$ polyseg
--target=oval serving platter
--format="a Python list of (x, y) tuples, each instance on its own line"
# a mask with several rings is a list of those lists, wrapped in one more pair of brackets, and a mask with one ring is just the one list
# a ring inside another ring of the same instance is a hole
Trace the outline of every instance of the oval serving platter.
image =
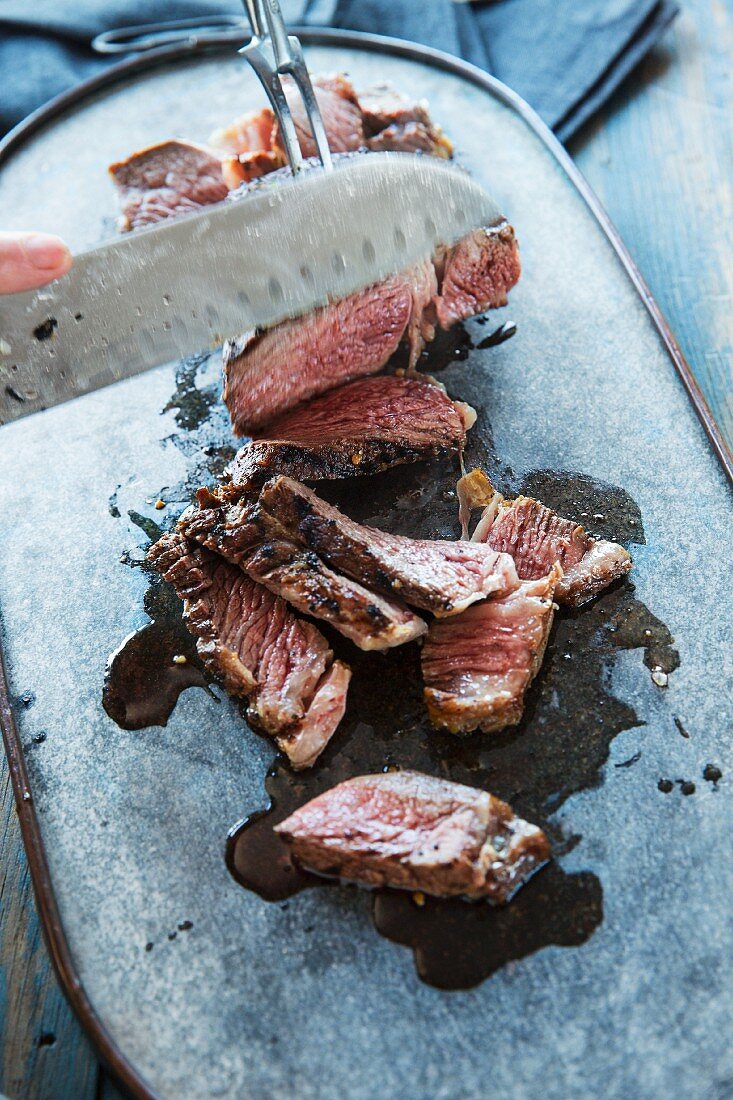
[[(382, 78), (426, 99), (454, 141), (458, 160), (489, 188), (518, 231), (525, 271), (506, 308), (439, 341), (425, 365), (480, 412), (468, 462), (484, 465), (508, 493), (523, 488), (631, 547), (633, 577), (582, 611), (560, 616), (524, 721), (515, 731), (457, 742), (429, 733), (409, 657), (360, 660), (348, 719), (313, 774), (294, 781), (281, 763), (264, 783), (274, 753), (218, 689), (184, 691), (165, 728), (119, 730), (100, 706), (106, 659), (124, 637), (162, 615), (160, 595), (139, 563), (156, 524), (170, 525), (199, 483), (212, 480), (234, 445), (220, 401), (216, 355), (159, 369), (0, 430), (0, 601), (6, 688), (0, 695), (0, 715), (37, 896), (52, 953), (66, 992), (104, 1057), (137, 1097), (181, 1098), (468, 1096), (584, 1096), (603, 1079), (605, 1096), (708, 1095), (728, 1074), (731, 970), (730, 867), (711, 857), (732, 825), (727, 781), (702, 778), (706, 764), (729, 759), (732, 726), (728, 546), (731, 528), (730, 457), (670, 334), (612, 229), (564, 152), (527, 106), (490, 77), (446, 55), (376, 37), (307, 31), (311, 70), (349, 71), (357, 87)], [(503, 916), (475, 906), (460, 944), (449, 921), (400, 909), (372, 925), (379, 900), (352, 887), (314, 889), (272, 904), (237, 886), (224, 865), (225, 838), (233, 823), (286, 793), (304, 798), (341, 776), (406, 764), (493, 790), (550, 831), (557, 860), (520, 893)], [(225, 37), (126, 62), (38, 113), (0, 148), (0, 222), (61, 232), (77, 250), (113, 232), (116, 207), (105, 166), (148, 142), (175, 135), (202, 141), (212, 129), (262, 101), (258, 87)], [(452, 470), (438, 464), (353, 483), (342, 502), (355, 516), (413, 534), (446, 535), (453, 529)], [(506, 319), (519, 327), (515, 338), (493, 347), (489, 333)]]

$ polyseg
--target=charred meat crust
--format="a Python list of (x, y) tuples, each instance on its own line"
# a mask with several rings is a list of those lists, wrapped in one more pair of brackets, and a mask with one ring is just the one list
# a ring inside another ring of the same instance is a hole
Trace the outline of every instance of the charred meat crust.
[(184, 621), (197, 640), (197, 649), (207, 668), (221, 681), (229, 694), (248, 699), (247, 717), (251, 724), (273, 736), (295, 768), (310, 766), (334, 734), (345, 710), (350, 671), (342, 662), (334, 661), (332, 651), (316, 627), (297, 618), (283, 601), (217, 555), (189, 541), (181, 532), (175, 531), (163, 536), (150, 550), (147, 558), (184, 600)]
[(285, 600), (299, 612), (327, 622), (364, 651), (381, 650), (408, 643), (423, 635), (427, 629), (425, 622), (399, 602), (380, 595), (334, 571), (313, 552), (285, 537), (278, 521), (245, 496), (236, 499), (226, 488), (216, 495), (207, 490), (200, 491), (200, 505), (187, 510), (178, 522), (180, 532), (239, 567), (251, 578)]
[(428, 378), (389, 375), (363, 378), (339, 387), (302, 405), (272, 422), (263, 433), (264, 438), (254, 439), (240, 450), (231, 466), (230, 475), (233, 482), (242, 486), (255, 485), (280, 472), (302, 481), (343, 478), (372, 474), (396, 465), (420, 461), (433, 456), (459, 451), (476, 416), (470, 406), (452, 401), (441, 385)]
[(498, 904), (506, 903), (526, 878), (550, 857), (549, 843), (540, 829), (515, 816), (510, 806), (484, 791), (410, 771), (360, 776), (330, 789), (296, 811), (274, 829), (290, 846), (297, 861), (315, 872), (378, 887), (418, 890), (437, 896), (463, 896), (474, 899), (485, 897)]
[(471, 543), (440, 540), (418, 540), (401, 537), (355, 523), (304, 486), (287, 477), (279, 477), (267, 483), (260, 494), (259, 507), (273, 517), (288, 537), (301, 542), (317, 553), (334, 568), (378, 591), (439, 616), (452, 615), (493, 592), (506, 592), (517, 586), (518, 580), (511, 559), (505, 555), (473, 555), (469, 549)]
[(396, 466), (420, 462), (456, 449), (434, 444), (427, 447), (419, 447), (388, 440), (368, 440), (356, 443), (344, 442), (311, 447), (278, 441), (257, 440), (249, 444), (238, 453), (232, 467), (233, 482), (243, 485), (259, 485), (278, 474), (285, 474), (303, 481), (332, 480), (372, 475)]

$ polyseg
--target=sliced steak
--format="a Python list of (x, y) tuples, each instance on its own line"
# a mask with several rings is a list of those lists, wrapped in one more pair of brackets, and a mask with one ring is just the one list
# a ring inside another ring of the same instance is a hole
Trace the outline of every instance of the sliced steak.
[(541, 829), (515, 816), (510, 806), (484, 791), (410, 771), (353, 777), (315, 798), (274, 828), (290, 846), (297, 861), (315, 872), (373, 886), (421, 891), (436, 896), (464, 896), (471, 899), (486, 898), (495, 903), (506, 903), (529, 875), (550, 858), (550, 846)]
[[(268, 107), (241, 116), (227, 127), (217, 130), (211, 135), (210, 144), (222, 152), (224, 163), (224, 175), (232, 187), (270, 173), (286, 164), (285, 148), (277, 121), (272, 110)], [(312, 81), (332, 153), (352, 152), (363, 148), (366, 144), (361, 111), (351, 84), (344, 75), (314, 76)], [(307, 158), (317, 156), (316, 145), (299, 95), (292, 80), (286, 77), (283, 83), (303, 155)]]
[(521, 579), (536, 579), (546, 574), (556, 561), (560, 564), (563, 574), (555, 589), (555, 598), (561, 603), (577, 607), (589, 601), (615, 580), (629, 572), (633, 564), (629, 553), (616, 542), (592, 539), (582, 526), (562, 517), (534, 499), (521, 496), (513, 500), (505, 500), (483, 475), (485, 510), (473, 535), (474, 540), (486, 543), (497, 551), (511, 554)]
[(385, 81), (371, 85), (357, 93), (359, 105), (362, 113), (364, 129), (367, 138), (372, 137), (392, 125), (404, 125), (410, 122), (419, 122), (426, 126), (431, 125), (427, 102), (423, 100), (419, 101), (409, 97), (394, 87), (391, 83)]
[(357, 93), (362, 115), (367, 144), (370, 149), (394, 149), (398, 151), (421, 151), (448, 158), (452, 155), (452, 146), (439, 127), (431, 121), (426, 101), (417, 101), (398, 91), (389, 82), (380, 82)]
[[(364, 147), (365, 137), (361, 111), (351, 82), (342, 74), (313, 76), (312, 83), (332, 153), (352, 152)], [(282, 82), (289, 105), (304, 158), (317, 156), (317, 150), (301, 99), (292, 80), (287, 78)], [(282, 137), (277, 131), (275, 141), (282, 146)]]
[(171, 140), (145, 148), (123, 161), (111, 165), (109, 171), (119, 192), (122, 209), (122, 228), (126, 230), (134, 229), (194, 211), (206, 205), (224, 200), (229, 191), (223, 178), (221, 159), (211, 150), (188, 142)]
[(498, 225), (475, 230), (453, 246), (442, 250), (436, 262), (440, 287), (435, 303), (437, 319), (442, 328), (447, 329), (456, 323), (483, 312), (506, 304), (508, 292), (517, 282), (521, 273), (521, 267), (518, 248), (513, 229), (507, 222)]
[(377, 373), (387, 362), (404, 339), (410, 347), (410, 367), (414, 366), (425, 343), (433, 339), (436, 318), (444, 329), (474, 314), (505, 304), (508, 292), (520, 276), (519, 256), (513, 229), (504, 222), (498, 227), (476, 230), (450, 249), (441, 249), (435, 264), (424, 263), (373, 286), (260, 333), (251, 332), (224, 345), (225, 399), (236, 434), (253, 434), (274, 417), (307, 399), (357, 377)]
[(320, 556), (334, 568), (375, 590), (441, 616), (454, 614), (492, 593), (506, 594), (518, 585), (518, 579), (511, 558), (478, 544), (437, 540), (416, 540), (394, 535), (356, 523), (301, 484), (287, 477), (279, 477), (265, 484), (260, 497), (260, 507), (274, 517), (287, 537), (301, 542)]
[(468, 429), (475, 423), (475, 412), (469, 405), (451, 400), (442, 386), (419, 376), (370, 376), (344, 385), (306, 403), (271, 423), (266, 430), (266, 437), (254, 440), (239, 451), (229, 471), (234, 484), (248, 486), (282, 472), (302, 481), (353, 477), (372, 474), (396, 465), (415, 462), (437, 455), (462, 450)]
[(199, 492), (199, 504), (185, 512), (179, 521), (179, 531), (243, 569), (250, 577), (293, 606), (296, 610), (327, 622), (363, 650), (382, 650), (407, 643), (424, 634), (428, 628), (425, 622), (399, 602), (387, 599), (332, 570), (312, 551), (281, 536), (280, 524), (245, 497), (237, 499), (228, 487), (213, 493), (205, 489)]
[(412, 121), (399, 125), (391, 125), (369, 139), (367, 144), (370, 151), (390, 151), (418, 153), (449, 159), (452, 155), (452, 145), (439, 129), (416, 121)]
[(518, 724), (522, 716), (525, 693), (540, 667), (554, 613), (553, 594), (562, 571), (556, 563), (547, 576), (538, 580), (522, 582), (512, 593), (478, 602), (460, 615), (432, 623), (421, 654), (427, 708), (433, 724), (455, 733), (480, 729), (488, 733)]
[(223, 557), (232, 564), (243, 567), (247, 559), (259, 544), (270, 537), (283, 535), (281, 528), (258, 507), (256, 500), (251, 500), (238, 489), (224, 485), (212, 491), (207, 488), (198, 489), (197, 502), (185, 511), (178, 520), (178, 530), (183, 536), (204, 546)]
[(270, 107), (265, 107), (241, 116), (228, 126), (215, 130), (207, 141), (209, 145), (224, 154), (235, 155), (271, 151), (277, 124), (274, 113)]
[(327, 622), (364, 651), (382, 650), (409, 643), (427, 632), (427, 624), (403, 605), (372, 592), (358, 583), (334, 572), (313, 552), (285, 540), (271, 540), (263, 543), (248, 557), (245, 567), (248, 575), (284, 599), (299, 611)]
[(423, 318), (437, 286), (432, 265), (426, 263), (318, 309), (303, 317), (285, 321), (262, 333), (249, 333), (224, 345), (224, 396), (236, 435), (248, 434), (310, 397), (361, 376), (375, 373), (383, 367), (405, 337), (411, 342), (411, 360), (415, 361), (422, 348), (424, 337), (432, 335), (432, 326)]
[(319, 630), (295, 616), (284, 602), (217, 555), (189, 541), (179, 531), (163, 536), (149, 551), (148, 558), (184, 601), (184, 617), (190, 632), (197, 637), (197, 648), (205, 664), (221, 681), (229, 694), (249, 698), (248, 719), (274, 737), (295, 768), (312, 765), (335, 731), (345, 709), (350, 670), (340, 662), (333, 662), (333, 654)]

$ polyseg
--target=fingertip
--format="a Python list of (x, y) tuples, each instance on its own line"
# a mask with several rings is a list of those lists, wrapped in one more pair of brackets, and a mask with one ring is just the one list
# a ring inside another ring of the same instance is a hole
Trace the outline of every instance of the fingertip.
[(30, 233), (25, 237), (22, 247), (30, 266), (37, 270), (39, 274), (49, 280), (60, 277), (68, 271), (72, 262), (71, 252), (65, 242), (55, 235), (36, 233)]

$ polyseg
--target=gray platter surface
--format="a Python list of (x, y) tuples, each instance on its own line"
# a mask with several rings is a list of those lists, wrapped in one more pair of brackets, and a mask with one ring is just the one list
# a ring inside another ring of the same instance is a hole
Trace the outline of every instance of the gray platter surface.
[[(100, 700), (106, 658), (127, 634), (145, 625), (142, 523), (161, 519), (152, 502), (163, 495), (169, 523), (201, 478), (211, 480), (204, 451), (233, 445), (217, 397), (217, 360), (161, 368), (0, 430), (0, 608), (9, 700), (3, 723), (39, 898), (55, 957), (69, 994), (101, 1049), (135, 1093), (163, 1098), (307, 1098), (543, 1096), (723, 1097), (733, 1081), (731, 866), (724, 854), (732, 823), (729, 775), (732, 703), (729, 541), (733, 516), (729, 485), (642, 295), (547, 134), (501, 90), (439, 65), (426, 53), (368, 48), (352, 36), (311, 45), (311, 70), (348, 70), (358, 86), (382, 78), (426, 99), (455, 142), (458, 157), (489, 189), (515, 225), (523, 251), (524, 277), (496, 321), (516, 320), (519, 335), (496, 349), (478, 347), (491, 328), (472, 322), (457, 336), (442, 381), (481, 412), (474, 453), (511, 489), (523, 484), (585, 484), (576, 474), (622, 488), (638, 506), (645, 539), (633, 544), (635, 598), (670, 629), (681, 660), (665, 689), (655, 685), (638, 642), (602, 662), (595, 703), (580, 713), (567, 752), (597, 742), (607, 705), (617, 714), (591, 777), (547, 793), (545, 803), (566, 874), (589, 874), (602, 888), (602, 918), (579, 946), (547, 946), (509, 963), (468, 990), (440, 990), (419, 980), (410, 950), (378, 936), (369, 920), (370, 898), (352, 888), (305, 891), (282, 908), (237, 887), (223, 864), (224, 837), (235, 820), (265, 804), (264, 777), (274, 753), (220, 692), (186, 691), (165, 728), (123, 732), (105, 715)], [(230, 47), (135, 71), (38, 126), (6, 159), (0, 174), (0, 223), (61, 232), (77, 250), (112, 232), (116, 205), (104, 167), (140, 146), (175, 134), (202, 141), (211, 129), (262, 101), (258, 87)], [(525, 723), (505, 741), (542, 747), (541, 728), (563, 697), (563, 653), (556, 653)], [(477, 757), (521, 810), (533, 793), (502, 787), (501, 759), (488, 736), (476, 748)], [(415, 510), (426, 532), (433, 507), (419, 508), (424, 486), (395, 500), (392, 520)], [(400, 761), (400, 737), (374, 733), (382, 758)], [(695, 795), (659, 791), (660, 777), (695, 781)], [(442, 770), (470, 783), (471, 771), (447, 753)], [(347, 731), (324, 764), (350, 763)], [(569, 665), (593, 663), (581, 645), (571, 653), (565, 687), (575, 688)], [(614, 515), (613, 492), (606, 522), (621, 528), (635, 509)], [(723, 770), (718, 784), (701, 778), (710, 761)], [(355, 509), (370, 517), (370, 502), (356, 495)], [(167, 938), (185, 920), (194, 927)]]

